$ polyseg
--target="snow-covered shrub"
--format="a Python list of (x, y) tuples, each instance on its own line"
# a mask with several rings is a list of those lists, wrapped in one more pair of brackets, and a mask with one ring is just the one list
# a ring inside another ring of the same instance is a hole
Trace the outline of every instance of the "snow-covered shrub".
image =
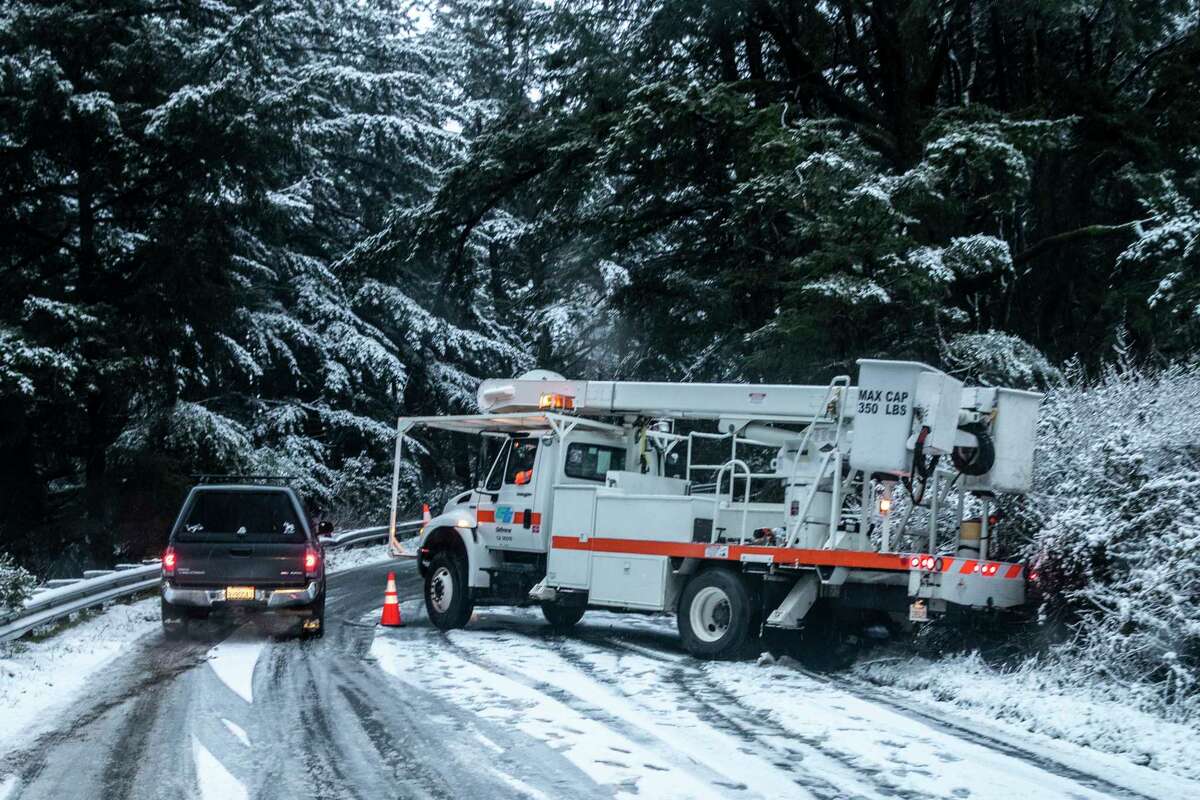
[(1050, 393), (1041, 411), (1034, 493), (1009, 505), (1009, 554), (1031, 558), (1043, 594), (1042, 621), (1064, 623), (1073, 634), (1058, 650), (1081, 681), (1095, 678), (1152, 688), (1161, 711), (1179, 719), (1200, 714), (1200, 523), (1195, 512), (1200, 491), (1200, 367), (1178, 366), (1159, 371), (1109, 369), (1098, 382), (1078, 382)]
[(1004, 386), (1040, 390), (1063, 383), (1063, 375), (1037, 348), (1014, 335), (993, 330), (982, 333), (970, 333), (956, 336), (943, 347), (943, 359), (956, 375), (973, 383), (986, 386)]
[(37, 582), (34, 576), (24, 568), (16, 564), (10, 555), (6, 553), (0, 553), (0, 613), (19, 607), (30, 597)]

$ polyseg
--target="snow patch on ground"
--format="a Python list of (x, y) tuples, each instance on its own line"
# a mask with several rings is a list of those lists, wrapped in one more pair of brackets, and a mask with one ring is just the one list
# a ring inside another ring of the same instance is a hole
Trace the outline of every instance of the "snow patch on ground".
[(853, 667), (852, 675), (872, 685), (885, 687), (916, 703), (952, 708), (956, 713), (979, 724), (1003, 726), (1018, 735), (1034, 734), (1116, 755), (1122, 760), (1193, 780), (1200, 780), (1200, 728), (1165, 720), (1133, 706), (1121, 686), (1113, 684), (1080, 687), (1050, 667), (1031, 663), (1013, 672), (1001, 672), (987, 665), (978, 655), (949, 656), (935, 662), (920, 658), (902, 657), (868, 660)]
[(241, 744), (248, 748), (253, 747), (247, 733), (244, 729), (235, 723), (223, 717), (221, 721), (228, 730), (239, 740)]
[[(127, 604), (117, 603), (39, 642), (28, 639), (0, 643), (0, 715), (0, 754), (50, 728), (111, 660), (128, 653), (139, 638), (160, 630), (159, 599), (155, 596)], [(240, 632), (212, 650), (210, 663), (219, 677), (247, 702), (252, 702), (253, 669), (264, 641), (240, 640)], [(387, 545), (373, 545), (327, 552), (327, 570), (331, 573), (391, 560)], [(0, 779), (0, 800), (7, 785)]]
[(20, 641), (0, 643), (0, 707), (5, 710), (0, 716), (0, 752), (7, 750), (18, 739), (27, 740), (53, 722), (79, 692), (85, 691), (96, 675), (110, 660), (127, 653), (135, 640), (160, 628), (159, 599), (155, 597), (128, 604), (114, 604), (102, 612), (42, 641)]
[[(467, 629), (439, 635), (423, 618), (410, 618), (410, 627), (378, 632), (371, 653), (387, 673), (456, 706), (546, 742), (599, 783), (609, 785), (618, 796), (688, 797), (823, 796), (970, 798), (1052, 797), (1105, 798), (1113, 785), (1151, 798), (1200, 797), (1200, 785), (1107, 755), (994, 723), (989, 727), (952, 705), (918, 713), (852, 675), (829, 678), (800, 671), (794, 663), (700, 662), (678, 651), (671, 618), (589, 612), (574, 636), (552, 636), (536, 609), (479, 609)], [(1007, 684), (1006, 692), (1036, 693)]]
[(492, 773), (499, 779), (524, 796), (536, 800), (549, 800), (549, 796), (534, 787), (515, 777), (504, 772), (492, 768)]
[(219, 679), (248, 703), (253, 703), (253, 679), (255, 666), (266, 645), (266, 640), (249, 625), (241, 628), (230, 637), (208, 651), (208, 663)]
[[(0, 754), (50, 726), (60, 714), (89, 684), (110, 660), (128, 652), (136, 640), (160, 629), (159, 599), (152, 597), (129, 604), (114, 603), (101, 612), (42, 641), (20, 640), (13, 642), (0, 642), (0, 709)], [(253, 661), (259, 656), (244, 644), (239, 644), (239, 634), (235, 633), (228, 646), (220, 645), (213, 650), (212, 666), (220, 678), (248, 702), (252, 702)], [(327, 569), (331, 573), (391, 560), (386, 544), (330, 551), (327, 558)], [(261, 650), (263, 643), (260, 636), (257, 649)]]
[(6, 800), (12, 795), (18, 784), (18, 779), (16, 775), (11, 775), (0, 781), (0, 800)]
[(371, 652), (384, 670), (395, 677), (474, 712), (489, 721), (510, 725), (522, 732), (551, 744), (597, 783), (618, 786), (618, 796), (632, 797), (639, 793), (654, 797), (720, 797), (715, 788), (706, 787), (686, 773), (658, 763), (651, 767), (626, 763), (621, 756), (635, 752), (636, 744), (572, 707), (517, 679), (512, 671), (488, 669), (456, 655), (439, 642), (440, 637), (424, 630), (403, 640), (376, 637)]
[(197, 738), (192, 736), (192, 748), (198, 786), (202, 800), (245, 800), (249, 797), (245, 786), (238, 781), (212, 753), (203, 746)]
[(329, 573), (337, 572), (373, 564), (391, 561), (395, 561), (398, 568), (404, 564), (404, 560), (392, 558), (387, 544), (381, 545), (370, 545), (344, 549), (330, 549), (326, 551), (326, 568)]

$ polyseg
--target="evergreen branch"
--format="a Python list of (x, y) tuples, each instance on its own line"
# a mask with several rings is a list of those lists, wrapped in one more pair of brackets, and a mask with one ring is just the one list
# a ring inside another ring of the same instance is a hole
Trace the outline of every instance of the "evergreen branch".
[(1046, 237), (1013, 256), (1013, 265), (1023, 264), (1039, 256), (1048, 250), (1078, 240), (1100, 238), (1117, 235), (1134, 231), (1140, 226), (1150, 221), (1150, 219), (1142, 219), (1114, 225), (1100, 224), (1089, 225)]

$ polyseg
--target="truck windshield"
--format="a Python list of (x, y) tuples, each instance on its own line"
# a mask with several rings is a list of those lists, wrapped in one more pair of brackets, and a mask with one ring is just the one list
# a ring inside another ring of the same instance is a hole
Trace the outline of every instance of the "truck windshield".
[(196, 495), (183, 527), (177, 535), (181, 540), (256, 541), (299, 541), (305, 536), (288, 494), (276, 491), (204, 491)]
[[(486, 474), (486, 481), (483, 488), (487, 491), (492, 492), (496, 492), (501, 488), (504, 471), (504, 466), (508, 457), (510, 440), (505, 439), (494, 456), (493, 460), (487, 462), (491, 465), (489, 470)], [(485, 455), (489, 452), (485, 449)]]

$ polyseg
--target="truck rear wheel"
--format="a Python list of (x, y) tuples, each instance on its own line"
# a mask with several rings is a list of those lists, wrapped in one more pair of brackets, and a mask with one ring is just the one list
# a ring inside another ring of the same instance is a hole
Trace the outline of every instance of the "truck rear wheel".
[(319, 601), (315, 603), (309, 616), (301, 619), (300, 624), (300, 638), (305, 639), (322, 638), (324, 635), (325, 598), (323, 594)]
[(470, 618), (473, 608), (466, 576), (467, 569), (462, 558), (449, 551), (443, 550), (433, 556), (425, 576), (424, 592), (426, 609), (431, 622), (438, 628), (444, 631), (464, 627)]
[(185, 637), (188, 633), (188, 616), (185, 611), (168, 604), (164, 598), (160, 598), (161, 618), (162, 627), (165, 638), (175, 640)]
[(694, 656), (710, 659), (730, 658), (739, 655), (751, 632), (752, 605), (750, 593), (739, 575), (726, 569), (710, 568), (696, 575), (685, 587), (680, 598), (677, 615), (677, 623), (684, 648)]
[(586, 606), (566, 606), (554, 603), (543, 603), (541, 607), (544, 616), (548, 623), (557, 631), (567, 631), (574, 627), (582, 618), (586, 610)]

